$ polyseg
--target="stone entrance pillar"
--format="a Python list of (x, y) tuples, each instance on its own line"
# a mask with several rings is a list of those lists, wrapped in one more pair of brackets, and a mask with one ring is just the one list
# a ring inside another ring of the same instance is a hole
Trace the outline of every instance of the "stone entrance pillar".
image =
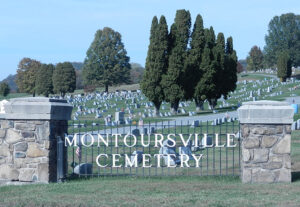
[(0, 179), (11, 181), (36, 182), (56, 182), (57, 178), (57, 169), (56, 165), (57, 157), (57, 153), (56, 149), (57, 145), (57, 136), (65, 137), (64, 135), (67, 131), (67, 122), (70, 118), (73, 107), (64, 100), (53, 99), (36, 97), (37, 98), (23, 98), (11, 99), (9, 103), (4, 106), (5, 110), (5, 114), (0, 114)]
[(242, 141), (241, 148), (241, 179), (243, 183), (262, 183), (285, 182), (291, 182), (291, 159), (290, 155), (291, 143), (291, 125), (293, 121), (294, 110), (288, 103), (275, 101), (257, 101), (255, 102), (245, 102), (238, 110), (238, 114), (241, 126)]

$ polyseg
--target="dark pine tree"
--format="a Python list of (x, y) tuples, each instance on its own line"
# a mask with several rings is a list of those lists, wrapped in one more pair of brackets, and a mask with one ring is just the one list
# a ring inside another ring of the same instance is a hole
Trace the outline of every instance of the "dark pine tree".
[(226, 73), (225, 70), (225, 58), (226, 60), (225, 53), (225, 39), (223, 33), (219, 33), (217, 37), (216, 44), (213, 50), (214, 54), (214, 60), (216, 60), (217, 67), (215, 68), (216, 70), (215, 78), (214, 79), (216, 87), (215, 96), (213, 99), (209, 100), (209, 102), (212, 108), (216, 107), (217, 101), (225, 92), (223, 87), (227, 84), (225, 80)]
[(206, 46), (209, 52), (207, 52), (209, 56), (205, 59), (209, 58), (209, 62), (207, 59), (206, 61), (205, 67), (201, 68), (206, 72), (203, 72), (207, 74), (203, 77), (209, 80), (205, 80), (206, 84), (210, 84), (210, 86), (206, 86), (207, 91), (204, 91), (205, 96), (208, 101), (210, 108), (213, 110), (217, 103), (217, 100), (220, 96), (220, 86), (219, 79), (221, 71), (220, 61), (222, 56), (218, 54), (218, 51), (216, 45), (216, 40), (214, 31), (213, 27), (210, 27), (210, 29), (205, 30), (206, 44)]
[(224, 90), (222, 94), (223, 95), (226, 100), (227, 98), (229, 93), (234, 91), (236, 89), (237, 85), (236, 86), (237, 78), (237, 69), (236, 71), (237, 65), (237, 57), (236, 52), (233, 48), (233, 41), (232, 37), (228, 37), (226, 43), (226, 49), (225, 51), (226, 53), (224, 77), (223, 83), (224, 82), (223, 86), (223, 90)]
[(168, 29), (165, 17), (161, 16), (159, 23), (156, 16), (155, 16), (152, 21), (150, 36), (150, 43), (148, 48), (148, 52), (146, 62), (145, 72), (141, 84), (141, 88), (146, 97), (154, 104), (156, 111), (156, 115), (158, 115), (161, 104), (164, 99), (163, 87), (161, 85), (162, 75), (166, 72), (167, 66), (167, 61), (168, 39)]
[(290, 78), (291, 74), (291, 61), (287, 51), (284, 51), (279, 54), (277, 62), (277, 76), (280, 78), (281, 82), (285, 82), (287, 78)]
[(215, 71), (216, 64), (214, 60), (212, 63), (212, 57), (213, 55), (211, 50), (209, 49), (207, 43), (202, 54), (202, 59), (200, 67), (201, 68), (202, 76), (200, 80), (197, 84), (195, 89), (195, 93), (194, 97), (198, 100), (204, 102), (205, 100), (209, 100), (213, 98), (213, 95), (215, 91), (216, 87), (214, 79), (216, 74), (216, 69)]
[(164, 90), (165, 100), (171, 103), (171, 109), (173, 113), (177, 113), (179, 102), (181, 100), (184, 98), (184, 74), (185, 62), (187, 55), (187, 47), (190, 36), (190, 32), (191, 22), (190, 12), (185, 10), (177, 10), (175, 20), (171, 28), (169, 36), (169, 48), (168, 69), (162, 80), (162, 85)]
[(0, 95), (4, 97), (5, 97), (10, 93), (10, 89), (8, 84), (6, 82), (2, 82), (0, 85)]
[(201, 16), (202, 15), (197, 15), (196, 19), (191, 36), (190, 48), (188, 52), (188, 55), (185, 66), (184, 87), (184, 93), (185, 91), (184, 98), (187, 100), (195, 99), (196, 106), (198, 112), (201, 108), (203, 111), (203, 99), (202, 101), (196, 93), (197, 98), (195, 98), (195, 89), (197, 84), (200, 80), (202, 77), (202, 71), (200, 67), (202, 59), (202, 54), (204, 49), (205, 43), (205, 38), (203, 24), (203, 20)]

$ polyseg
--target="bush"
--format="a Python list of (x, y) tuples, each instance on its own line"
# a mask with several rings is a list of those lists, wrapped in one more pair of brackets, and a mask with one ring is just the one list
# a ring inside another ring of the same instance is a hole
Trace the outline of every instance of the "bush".
[(95, 91), (96, 87), (95, 85), (88, 85), (84, 87), (84, 92), (87, 93), (91, 93)]
[(4, 96), (5, 97), (9, 94), (10, 90), (10, 89), (7, 83), (3, 82), (0, 84), (0, 95)]

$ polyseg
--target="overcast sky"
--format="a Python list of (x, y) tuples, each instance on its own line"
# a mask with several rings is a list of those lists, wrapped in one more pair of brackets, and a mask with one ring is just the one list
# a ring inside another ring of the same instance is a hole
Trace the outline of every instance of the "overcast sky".
[(223, 32), (225, 37), (232, 36), (239, 60), (245, 58), (253, 45), (264, 46), (264, 37), (267, 32), (269, 22), (273, 16), (289, 12), (300, 14), (300, 0), (192, 0), (73, 0), (0, 0), (0, 81), (10, 74), (15, 74), (18, 63), (23, 57), (29, 57), (45, 63), (56, 63), (64, 61), (83, 62), (87, 50), (94, 37), (95, 31), (107, 26), (121, 33), (123, 42), (132, 62), (137, 62), (144, 66), (149, 42), (149, 34), (151, 22), (154, 15), (165, 15), (169, 26), (173, 23), (175, 15), (177, 9), (186, 9), (190, 11), (193, 24), (197, 14), (201, 14), (204, 20), (204, 27), (213, 26), (216, 33)]

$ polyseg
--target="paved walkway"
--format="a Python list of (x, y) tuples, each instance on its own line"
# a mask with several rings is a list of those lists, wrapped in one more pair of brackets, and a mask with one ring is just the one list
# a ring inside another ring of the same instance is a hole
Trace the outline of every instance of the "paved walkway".
[(289, 97), (284, 100), (290, 104), (292, 104), (294, 99), (295, 103), (296, 104), (300, 104), (300, 96), (295, 96), (297, 97)]

